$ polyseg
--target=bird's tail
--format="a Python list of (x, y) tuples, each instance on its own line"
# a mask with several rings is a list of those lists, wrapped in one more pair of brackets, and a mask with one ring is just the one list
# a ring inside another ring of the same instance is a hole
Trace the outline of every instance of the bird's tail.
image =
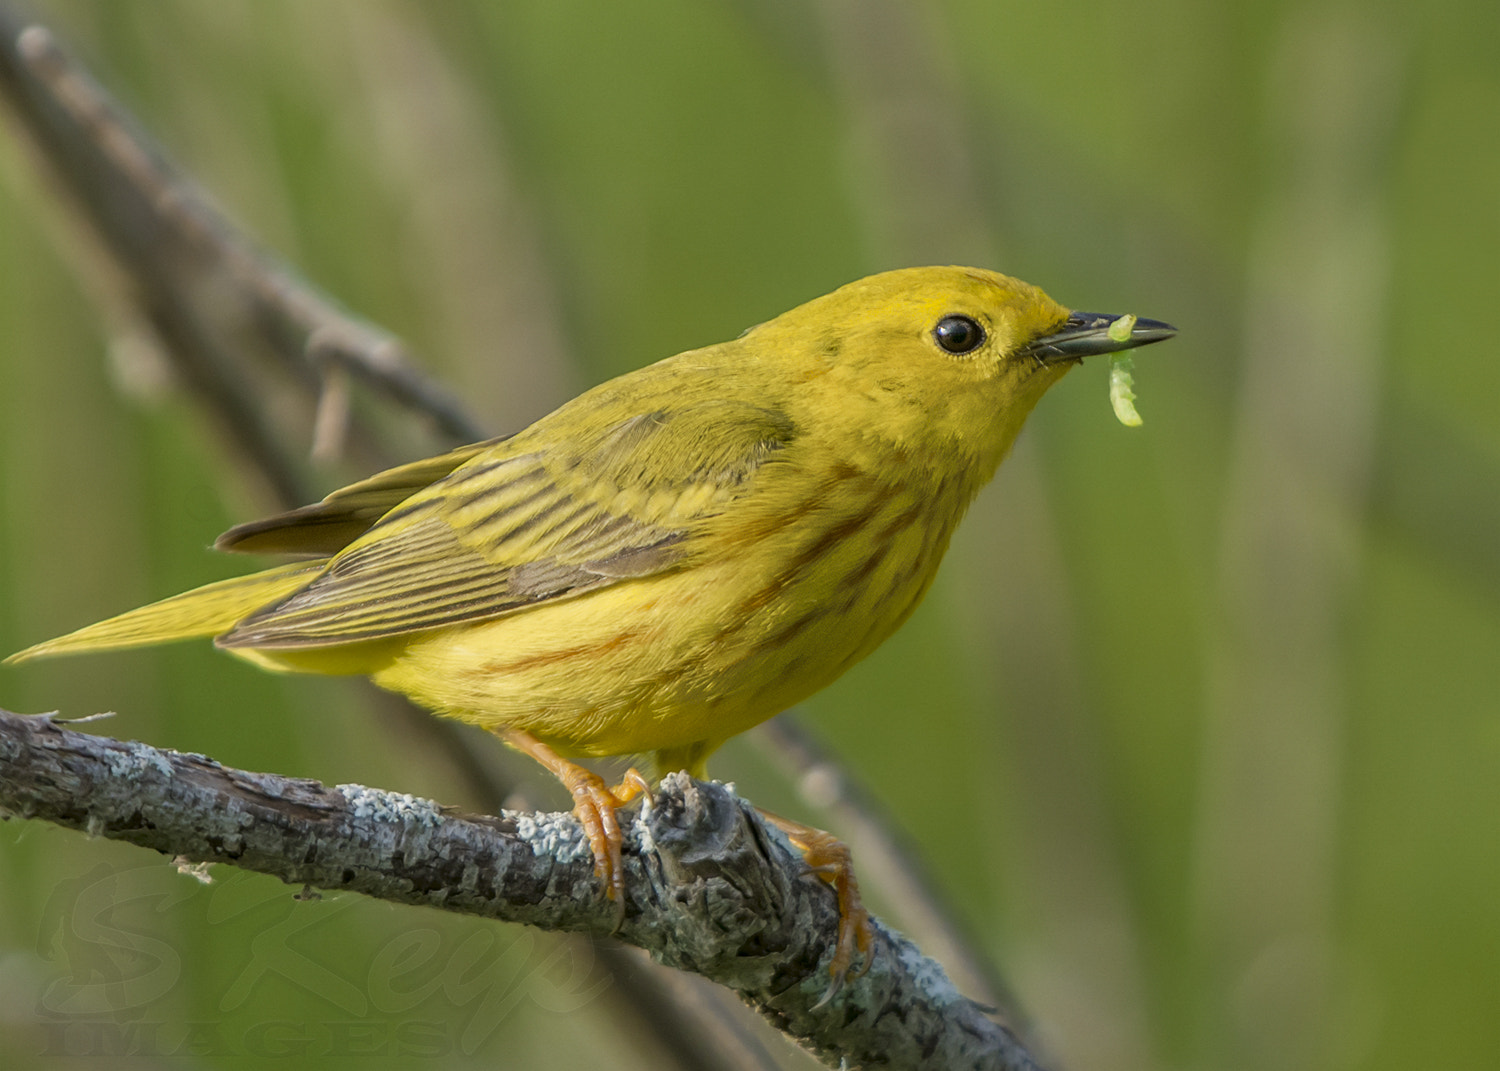
[(242, 618), (287, 596), (304, 586), (327, 564), (325, 559), (296, 562), (245, 576), (214, 583), (153, 603), (20, 651), (3, 660), (7, 663), (17, 663), (41, 657), (159, 644), (183, 639), (207, 637), (227, 632)]

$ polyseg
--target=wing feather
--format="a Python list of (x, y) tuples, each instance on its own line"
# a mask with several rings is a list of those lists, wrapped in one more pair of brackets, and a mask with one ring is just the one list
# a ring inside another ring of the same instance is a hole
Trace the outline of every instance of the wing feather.
[(450, 474), (455, 469), (503, 441), (492, 439), (380, 473), (334, 492), (320, 502), (265, 519), (237, 526), (217, 538), (216, 549), (236, 552), (262, 554), (333, 555), (370, 529), (374, 524), (421, 489)]
[[(532, 449), (533, 436), (491, 444), (401, 501), (342, 550), (313, 582), (285, 599), (246, 618), (217, 642), (226, 647), (287, 648), (347, 643), (490, 618), (550, 600), (675, 568), (687, 557), (695, 527), (744, 492), (752, 475), (795, 437), (788, 419), (773, 410), (718, 401), (619, 421), (592, 441), (571, 440), (568, 449)], [(364, 493), (349, 500), (370, 501)], [(336, 503), (343, 491), (324, 501)]]

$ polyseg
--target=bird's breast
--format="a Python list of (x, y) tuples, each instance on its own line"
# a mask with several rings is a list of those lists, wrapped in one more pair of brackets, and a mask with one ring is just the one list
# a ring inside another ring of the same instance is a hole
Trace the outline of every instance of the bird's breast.
[(880, 481), (849, 465), (809, 484), (801, 495), (772, 507), (726, 512), (699, 533), (686, 565), (661, 575), (632, 580), (435, 637), (417, 646), (380, 683), (480, 725), (519, 727), (572, 751), (599, 755), (656, 751), (727, 739), (792, 705), (831, 682), (876, 647), (908, 617), (926, 591), (963, 506), (943, 491)]

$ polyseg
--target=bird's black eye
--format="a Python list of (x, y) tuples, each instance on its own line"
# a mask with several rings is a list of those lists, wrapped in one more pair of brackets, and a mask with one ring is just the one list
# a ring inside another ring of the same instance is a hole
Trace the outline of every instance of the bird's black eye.
[(941, 319), (933, 329), (933, 336), (940, 347), (950, 354), (960, 355), (969, 353), (978, 348), (985, 340), (985, 331), (979, 323), (969, 317), (961, 315), (949, 315)]

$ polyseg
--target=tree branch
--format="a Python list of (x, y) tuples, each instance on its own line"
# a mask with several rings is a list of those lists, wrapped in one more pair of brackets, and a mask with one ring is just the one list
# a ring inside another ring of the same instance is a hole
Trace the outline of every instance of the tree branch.
[[(0, 8), (0, 79), (6, 95), (64, 188), (78, 202), (93, 231), (128, 272), (135, 299), (167, 338), (190, 335), (189, 351), (206, 356), (204, 334), (216, 331), (245, 334), (297, 376), (322, 376), (329, 366), (345, 367), (401, 404), (426, 415), (448, 436), (469, 442), (485, 435), (447, 390), (419, 372), (404, 344), (389, 332), (352, 314), (255, 246), (150, 140), (81, 65), (66, 54), (50, 31), (40, 24), (26, 24)], [(219, 381), (236, 362), (231, 357), (218, 367), (201, 367), (199, 374), (235, 394), (234, 385)]]
[[(588, 844), (572, 815), (508, 812), (494, 818), (460, 813), (423, 799), (354, 785), (326, 787), (318, 782), (230, 768), (204, 757), (76, 732), (47, 717), (0, 712), (0, 806), (10, 813), (148, 847), (184, 862), (224, 863), (315, 888), (352, 891), (389, 901), (604, 937), (615, 927), (615, 907), (600, 897)], [(832, 1066), (1034, 1069), (1038, 1067), (1012, 1035), (954, 989), (942, 970), (903, 937), (877, 924), (873, 965), (818, 1007), (829, 985), (825, 964), (836, 940), (838, 912), (831, 890), (811, 876), (787, 841), (727, 787), (670, 775), (625, 836), (626, 909), (616, 935), (672, 967), (696, 972), (733, 989), (771, 1022)]]

